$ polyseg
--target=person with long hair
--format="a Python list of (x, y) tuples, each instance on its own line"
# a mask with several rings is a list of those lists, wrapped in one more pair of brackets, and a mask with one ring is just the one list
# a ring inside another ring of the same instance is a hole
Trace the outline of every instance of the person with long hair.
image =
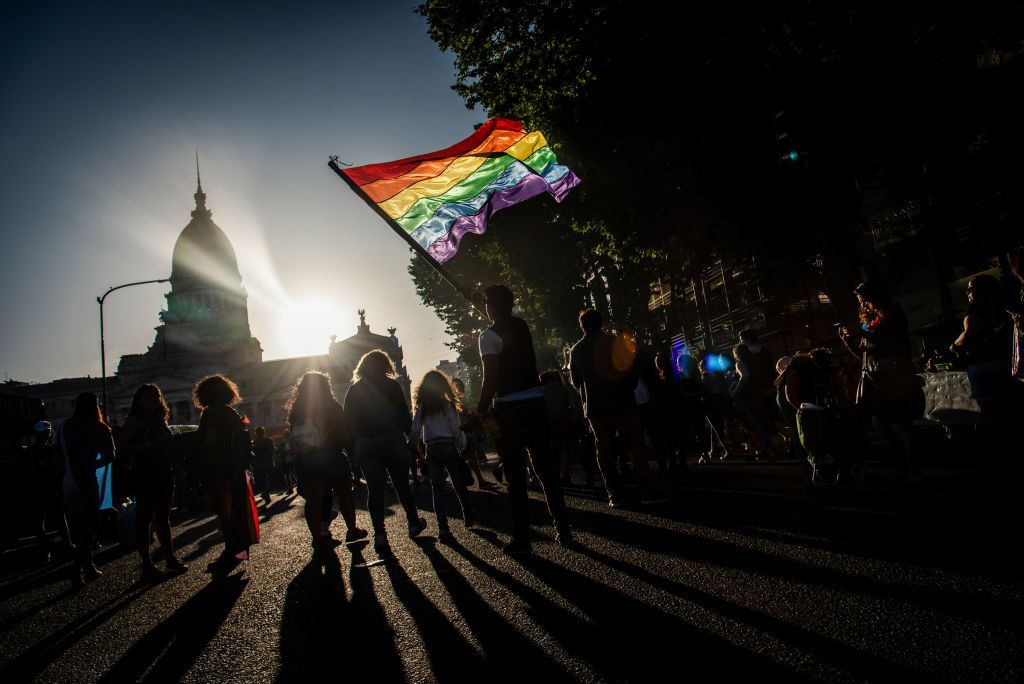
[(357, 526), (352, 484), (353, 480), (351, 465), (344, 450), (349, 439), (344, 410), (335, 397), (329, 376), (321, 372), (307, 371), (296, 385), (286, 406), (289, 413), (290, 443), (302, 494), (306, 501), (304, 513), (311, 535), (314, 556), (329, 552), (330, 535), (323, 537), (321, 525), (323, 510), (330, 491), (337, 497), (340, 511), (347, 525), (346, 543), (350, 543), (368, 537), (367, 531)]
[(77, 396), (72, 417), (64, 422), (61, 428), (60, 444), (64, 452), (66, 467), (64, 485), (65, 500), (72, 515), (76, 549), (76, 558), (71, 577), (73, 586), (81, 586), (82, 580), (91, 581), (102, 575), (93, 562), (91, 556), (99, 520), (100, 492), (96, 474), (97, 469), (114, 461), (116, 451), (110, 428), (105, 422), (100, 411), (98, 398), (92, 393), (82, 393)]
[(922, 480), (916, 436), (913, 429), (913, 420), (924, 413), (924, 397), (913, 360), (908, 318), (895, 296), (879, 283), (866, 280), (854, 290), (860, 305), (861, 334), (856, 340), (848, 328), (840, 327), (840, 338), (850, 353), (862, 361), (861, 381), (857, 394), (857, 404), (871, 419), (874, 430), (883, 439), (906, 484), (917, 484)]
[(367, 504), (374, 530), (374, 548), (380, 556), (391, 553), (385, 526), (385, 500), (386, 482), (389, 477), (406, 514), (409, 537), (414, 538), (428, 526), (424, 517), (419, 516), (408, 480), (409, 454), (407, 435), (411, 428), (411, 418), (402, 388), (394, 378), (395, 374), (390, 358), (380, 349), (368, 352), (362, 356), (354, 372), (354, 381), (345, 398), (344, 409), (349, 425), (354, 457), (362, 469), (367, 485)]
[(135, 391), (130, 409), (119, 434), (118, 449), (121, 456), (131, 460), (135, 479), (136, 498), (135, 541), (141, 562), (141, 577), (143, 581), (158, 581), (163, 575), (152, 562), (149, 546), (149, 524), (152, 523), (163, 552), (167, 571), (173, 573), (185, 572), (188, 568), (175, 555), (169, 519), (174, 487), (174, 469), (168, 448), (171, 433), (166, 421), (170, 412), (159, 387), (154, 384), (144, 384)]
[(225, 545), (220, 558), (211, 564), (210, 571), (228, 570), (239, 562), (248, 559), (250, 545), (258, 542), (259, 537), (255, 503), (247, 479), (246, 471), (251, 460), (251, 441), (242, 419), (232, 406), (240, 400), (236, 384), (222, 375), (209, 375), (198, 381), (193, 390), (193, 401), (202, 412), (197, 432), (200, 455), (200, 475), (204, 488), (209, 494), (224, 537)]
[(474, 518), (467, 488), (460, 469), (460, 454), (466, 447), (466, 439), (459, 416), (461, 397), (444, 374), (435, 370), (426, 373), (413, 395), (413, 418), (410, 436), (410, 446), (415, 447), (420, 441), (424, 444), (426, 452), (426, 464), (432, 490), (432, 497), (435, 514), (437, 518), (439, 540), (445, 542), (453, 540), (445, 508), (444, 497), (446, 473), (450, 477), (463, 513), (464, 523), (467, 529), (474, 526)]
[(973, 397), (978, 404), (996, 456), (1004, 457), (1013, 446), (1014, 423), (1017, 413), (1015, 405), (1020, 389), (1011, 372), (1011, 355), (1013, 343), (1014, 325), (1007, 306), (1007, 299), (1001, 283), (993, 276), (982, 274), (971, 279), (967, 286), (968, 307), (964, 321), (964, 328), (950, 348), (967, 372)]
[(451, 385), (460, 398), (457, 403), (460, 407), (458, 411), (466, 441), (466, 446), (463, 452), (463, 456), (476, 479), (478, 489), (485, 490), (495, 490), (498, 485), (494, 482), (485, 481), (481, 467), (481, 461), (486, 459), (482, 445), (483, 437), (481, 433), (482, 429), (479, 419), (465, 400), (466, 390), (464, 382), (458, 378), (451, 378)]

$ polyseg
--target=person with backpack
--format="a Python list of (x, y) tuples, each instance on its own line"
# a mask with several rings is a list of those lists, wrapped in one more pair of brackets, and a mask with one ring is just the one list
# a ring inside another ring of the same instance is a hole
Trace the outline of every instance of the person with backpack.
[(348, 457), (344, 451), (349, 441), (348, 429), (344, 410), (334, 395), (329, 376), (321, 372), (307, 371), (296, 385), (287, 404), (291, 446), (302, 494), (306, 501), (304, 513), (311, 536), (314, 556), (318, 557), (329, 551), (330, 534), (323, 535), (322, 522), (325, 506), (329, 506), (331, 496), (336, 496), (339, 503), (339, 509), (347, 525), (346, 544), (367, 538), (369, 532), (357, 526), (352, 484), (352, 472)]
[(151, 522), (161, 545), (168, 573), (183, 573), (189, 568), (176, 557), (170, 525), (170, 512), (174, 489), (174, 469), (169, 450), (169, 443), (172, 437), (167, 422), (170, 411), (158, 386), (154, 384), (144, 384), (136, 390), (127, 416), (119, 433), (118, 448), (122, 458), (131, 459), (136, 491), (136, 507), (134, 541), (141, 560), (141, 579), (147, 582), (159, 581), (164, 575), (154, 564), (150, 555), (150, 526)]
[(462, 474), (464, 466), (461, 461), (460, 453), (466, 448), (466, 439), (459, 416), (461, 398), (444, 374), (435, 370), (426, 373), (413, 395), (413, 419), (409, 437), (411, 448), (415, 449), (420, 442), (424, 445), (426, 453), (425, 460), (432, 491), (432, 499), (438, 526), (438, 540), (449, 544), (454, 539), (450, 528), (444, 500), (446, 474), (450, 478), (462, 510), (465, 527), (470, 530), (475, 524), (467, 487)]

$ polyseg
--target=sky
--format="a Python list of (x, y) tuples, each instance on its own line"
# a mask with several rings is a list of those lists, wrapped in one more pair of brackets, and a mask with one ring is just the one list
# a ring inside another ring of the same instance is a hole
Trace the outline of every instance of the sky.
[[(409, 247), (326, 167), (329, 154), (354, 164), (386, 161), (443, 148), (469, 135), (486, 113), (468, 110), (450, 87), (454, 80), (453, 55), (441, 53), (427, 35), (425, 20), (413, 12), (415, 1), (304, 3), (210, 2), (36, 2), (4, 2), (0, 11), (0, 245), (0, 377), (35, 382), (100, 373), (98, 297), (108, 286), (169, 276), (172, 249), (194, 206), (196, 149), (209, 209), (234, 246), (249, 299), (250, 324), (268, 359), (326, 353), (330, 335), (354, 335), (361, 307), (374, 333), (394, 325), (414, 379), (452, 354), (441, 321), (419, 301), (407, 272)], [(152, 342), (169, 283), (135, 287), (111, 294), (105, 306), (108, 373), (124, 353), (143, 353)]]

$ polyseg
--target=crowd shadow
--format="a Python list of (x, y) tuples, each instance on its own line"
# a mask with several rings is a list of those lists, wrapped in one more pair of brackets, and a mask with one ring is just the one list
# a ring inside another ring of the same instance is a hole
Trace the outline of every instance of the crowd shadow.
[(11, 682), (32, 680), (76, 643), (127, 607), (137, 598), (147, 591), (149, 586), (137, 584), (102, 602), (93, 609), (62, 627), (33, 645), (0, 669), (0, 681)]
[[(756, 674), (760, 678), (794, 681), (801, 679), (800, 674), (771, 659), (749, 651), (643, 603), (618, 590), (534, 556), (522, 558), (524, 567), (581, 611), (585, 618), (570, 612), (508, 572), (483, 559), (464, 546), (452, 546), (453, 550), (469, 563), (529, 605), (531, 617), (555, 638), (565, 650), (587, 661), (604, 676), (614, 680), (635, 681), (659, 681), (665, 679), (666, 673), (684, 669), (692, 676), (697, 676), (705, 666), (718, 678)], [(486, 533), (479, 536), (497, 549), (499, 544), (496, 537)]]
[(344, 678), (359, 681), (402, 681), (404, 677), (402, 663), (396, 646), (395, 633), (375, 592), (370, 569), (366, 568), (360, 545), (351, 546), (351, 567), (349, 571), (349, 581), (352, 591), (351, 601), (347, 601), (343, 569), (338, 557), (332, 552), (310, 561), (293, 579), (286, 590), (279, 636), (280, 669), (276, 680), (282, 682), (335, 681)]
[(168, 617), (135, 642), (101, 678), (101, 682), (118, 683), (128, 681), (179, 681), (214, 637), (247, 585), (249, 580), (238, 574), (212, 581), (200, 590)]

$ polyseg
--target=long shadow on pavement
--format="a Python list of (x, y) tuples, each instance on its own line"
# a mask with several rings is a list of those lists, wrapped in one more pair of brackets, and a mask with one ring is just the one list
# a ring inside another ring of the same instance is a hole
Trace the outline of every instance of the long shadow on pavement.
[(115, 683), (130, 681), (179, 681), (215, 636), (248, 583), (240, 574), (212, 581), (183, 604), (171, 615), (135, 642), (99, 681)]
[(76, 643), (129, 605), (135, 599), (149, 588), (145, 585), (135, 584), (119, 594), (103, 602), (91, 611), (81, 616), (32, 646), (13, 660), (0, 670), (0, 681), (27, 681), (34, 678)]
[(286, 592), (279, 637), (280, 665), (277, 682), (337, 681), (343, 677), (355, 681), (402, 681), (404, 677), (401, 661), (395, 645), (394, 632), (374, 591), (373, 580), (358, 548), (353, 548), (350, 578), (353, 593), (351, 602), (347, 601), (342, 570), (338, 557), (332, 553), (307, 564), (291, 582)]
[[(454, 604), (481, 645), (486, 656), (488, 672), (484, 673), (487, 678), (507, 679), (522, 671), (526, 677), (546, 682), (568, 678), (568, 673), (532, 641), (485, 601), (477, 590), (434, 545), (422, 544), (424, 550), (440, 581), (449, 593)], [(468, 553), (463, 549), (458, 551), (462, 555)], [(460, 547), (456, 542), (451, 547)]]
[(396, 559), (388, 562), (384, 566), (391, 580), (394, 592), (415, 622), (430, 661), (433, 677), (442, 682), (448, 681), (477, 680), (487, 674), (487, 662), (459, 632), (450, 621), (419, 588)]
[[(706, 663), (717, 678), (755, 674), (760, 678), (794, 681), (801, 679), (799, 673), (697, 628), (612, 588), (572, 571), (534, 557), (524, 558), (524, 565), (540, 579), (566, 598), (591, 619), (585, 620), (572, 614), (510, 574), (483, 560), (464, 547), (453, 547), (463, 558), (525, 601), (537, 623), (553, 635), (566, 650), (592, 663), (605, 677), (630, 681), (662, 681), (667, 673), (683, 667), (692, 675), (697, 675)], [(498, 549), (499, 543), (491, 534), (478, 535)]]
[(900, 602), (911, 602), (931, 610), (958, 617), (967, 617), (991, 621), (1019, 629), (1024, 605), (1019, 601), (998, 598), (978, 593), (969, 594), (892, 582), (850, 574), (835, 569), (807, 563), (743, 547), (727, 542), (698, 537), (677, 531), (638, 523), (621, 516), (573, 509), (573, 527), (638, 550), (668, 555), (698, 563), (718, 565), (777, 578), (863, 594)]
[(577, 551), (591, 559), (640, 581), (723, 616), (762, 631), (804, 650), (810, 652), (866, 681), (922, 681), (928, 678), (928, 674), (904, 665), (887, 660), (828, 637), (789, 623), (759, 611), (736, 604), (673, 580), (662, 577), (630, 563), (611, 558), (594, 550), (580, 546)]

